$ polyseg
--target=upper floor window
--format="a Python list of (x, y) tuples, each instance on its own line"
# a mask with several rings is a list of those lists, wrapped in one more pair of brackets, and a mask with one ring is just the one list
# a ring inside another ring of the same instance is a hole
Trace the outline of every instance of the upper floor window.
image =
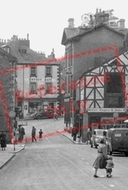
[(35, 83), (30, 83), (30, 94), (36, 94), (37, 92), (37, 84)]
[(47, 83), (45, 84), (46, 90), (46, 94), (52, 94), (52, 83)]
[(32, 77), (36, 77), (37, 76), (36, 71), (36, 67), (31, 67), (30, 70), (30, 76)]
[(50, 66), (46, 66), (46, 75), (47, 77), (51, 77), (52, 75), (52, 67)]

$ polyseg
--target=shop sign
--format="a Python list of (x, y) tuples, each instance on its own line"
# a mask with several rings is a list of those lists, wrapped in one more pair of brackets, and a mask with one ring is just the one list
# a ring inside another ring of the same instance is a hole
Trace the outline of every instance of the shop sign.
[(88, 108), (88, 110), (86, 111), (91, 112), (104, 112), (108, 113), (106, 112), (111, 113), (117, 113), (115, 112), (120, 113), (122, 112), (122, 113), (126, 112), (126, 108)]
[(50, 77), (43, 78), (31, 77), (29, 78), (25, 78), (25, 81), (28, 82), (51, 82), (56, 81), (56, 80)]

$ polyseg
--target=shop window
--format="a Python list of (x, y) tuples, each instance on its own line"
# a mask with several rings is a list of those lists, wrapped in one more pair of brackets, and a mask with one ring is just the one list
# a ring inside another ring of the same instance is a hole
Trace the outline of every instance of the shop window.
[(37, 94), (37, 84), (35, 83), (30, 83), (30, 90), (29, 94)]
[(37, 76), (36, 71), (36, 67), (31, 67), (30, 70), (30, 77), (36, 77)]
[(52, 67), (50, 66), (46, 66), (46, 77), (52, 77)]

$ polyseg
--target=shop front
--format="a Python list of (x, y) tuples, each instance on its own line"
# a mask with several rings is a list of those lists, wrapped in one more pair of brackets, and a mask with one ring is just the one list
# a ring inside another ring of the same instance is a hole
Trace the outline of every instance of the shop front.
[(48, 107), (52, 107), (53, 108), (57, 107), (57, 97), (56, 99), (54, 98), (47, 98), (43, 99), (39, 99), (27, 100), (24, 101), (22, 106), (23, 108), (23, 112), (24, 118), (30, 118), (31, 116), (31, 114), (44, 111), (47, 110)]

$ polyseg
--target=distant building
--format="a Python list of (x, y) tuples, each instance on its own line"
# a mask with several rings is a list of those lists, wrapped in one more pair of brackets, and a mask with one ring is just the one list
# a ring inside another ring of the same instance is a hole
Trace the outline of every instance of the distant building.
[[(106, 11), (102, 12), (101, 9), (99, 13), (97, 10), (97, 12), (94, 16), (94, 17), (89, 20), (87, 25), (83, 25), (84, 23), (79, 27), (74, 27), (74, 20), (75, 19), (71, 18), (67, 21), (69, 22), (67, 29), (66, 27), (63, 32), (61, 44), (65, 46), (66, 66), (65, 68), (67, 73), (66, 78), (67, 88), (67, 92), (66, 92), (69, 97), (68, 102), (66, 99), (67, 108), (69, 103), (70, 105), (71, 103), (71, 99), (73, 99), (76, 107), (78, 110), (78, 106), (76, 106), (76, 102), (79, 102), (80, 98), (80, 93), (74, 88), (69, 87), (71, 82), (76, 83), (82, 75), (82, 74), (87, 73), (87, 72), (103, 65), (103, 63), (108, 61), (112, 59), (115, 55), (114, 46), (119, 52), (120, 53), (125, 51), (126, 50), (127, 42), (127, 31), (128, 31), (125, 27), (125, 20), (123, 19), (119, 20), (118, 23), (118, 28), (116, 27), (110, 27), (112, 26), (109, 20), (116, 19), (112, 14), (110, 18), (110, 16)], [(68, 113), (72, 112), (71, 107)], [(73, 120), (73, 125), (74, 123), (74, 118)], [(87, 19), (85, 19), (86, 21), (87, 23)]]
[(16, 104), (15, 99), (15, 95), (14, 93), (17, 88), (16, 75), (15, 68), (17, 63), (17, 59), (5, 51), (1, 48), (0, 49), (0, 135), (2, 132), (6, 133), (7, 137), (7, 142), (9, 142), (13, 136), (13, 133), (14, 121), (9, 115), (10, 111), (15, 111), (15, 106)]
[(54, 49), (52, 52), (47, 58), (44, 53), (38, 53), (30, 49), (30, 44), (29, 35), (27, 35), (27, 39), (20, 39), (16, 36), (13, 36), (12, 39), (7, 41), (2, 47), (4, 49), (14, 56), (18, 59), (17, 68), (17, 85), (18, 87), (16, 92), (15, 93), (16, 95), (17, 105), (19, 108), (19, 117), (29, 118), (32, 113), (45, 110), (49, 106), (55, 107), (59, 106), (59, 99), (58, 101), (59, 93), (59, 64), (55, 62), (57, 61), (55, 60)]

